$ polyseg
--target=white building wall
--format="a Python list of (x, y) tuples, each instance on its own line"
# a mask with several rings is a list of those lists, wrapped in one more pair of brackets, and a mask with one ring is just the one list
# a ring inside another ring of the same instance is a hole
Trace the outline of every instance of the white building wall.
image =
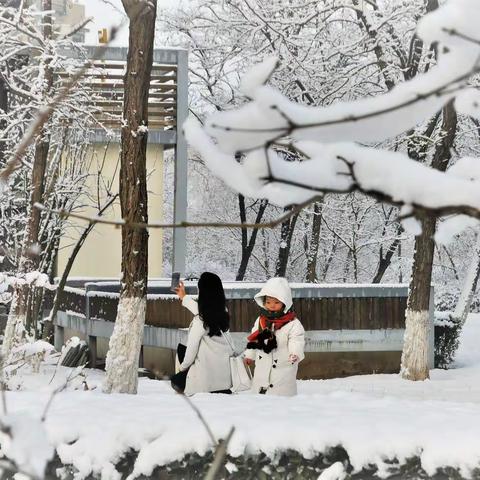
[[(97, 224), (92, 231), (77, 257), (69, 277), (105, 278), (104, 277), (120, 278), (121, 264), (121, 229), (108, 225)], [(161, 145), (152, 144), (147, 147), (147, 163), (148, 213), (150, 221), (161, 221), (163, 217), (163, 150)], [(114, 178), (112, 192), (117, 193), (119, 189), (119, 145), (110, 145), (105, 154), (105, 144), (95, 144), (92, 153), (94, 157), (91, 167), (91, 176), (89, 184), (91, 194), (95, 196), (97, 188), (95, 174), (105, 155), (104, 169), (102, 175), (107, 180)], [(74, 226), (70, 227), (62, 238), (59, 253), (57, 275), (61, 276), (73, 247), (87, 223), (79, 220), (73, 222)], [(149, 277), (160, 277), (162, 273), (162, 231), (158, 229), (151, 229), (149, 239)], [(118, 199), (103, 218), (121, 220), (120, 204)], [(77, 212), (96, 216), (96, 208), (87, 208)]]

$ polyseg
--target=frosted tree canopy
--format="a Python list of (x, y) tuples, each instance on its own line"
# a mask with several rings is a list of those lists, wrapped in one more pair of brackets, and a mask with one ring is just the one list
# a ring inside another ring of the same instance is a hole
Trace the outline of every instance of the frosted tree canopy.
[[(438, 53), (437, 63), (424, 73), (395, 87), (387, 93), (350, 102), (338, 102), (325, 107), (304, 106), (292, 101), (267, 83), (278, 64), (277, 58), (269, 57), (253, 68), (243, 79), (240, 89), (249, 101), (231, 110), (218, 112), (208, 116), (203, 127), (193, 118), (186, 120), (185, 131), (189, 142), (202, 156), (209, 168), (233, 189), (249, 197), (266, 199), (280, 206), (298, 204), (326, 192), (345, 193), (358, 190), (390, 203), (403, 206), (402, 217), (415, 216), (420, 210), (438, 216), (465, 214), (480, 220), (480, 160), (470, 158), (461, 159), (445, 174), (409, 158), (406, 153), (383, 150), (368, 145), (400, 135), (433, 116), (450, 101), (454, 101), (457, 112), (480, 118), (480, 92), (468, 86), (471, 78), (480, 68), (480, 6), (476, 0), (451, 0), (437, 10), (423, 17), (417, 27), (417, 35), (427, 44), (434, 44)], [(282, 150), (292, 152), (299, 161), (294, 161), (282, 154)], [(456, 219), (454, 231), (458, 231), (466, 224)]]

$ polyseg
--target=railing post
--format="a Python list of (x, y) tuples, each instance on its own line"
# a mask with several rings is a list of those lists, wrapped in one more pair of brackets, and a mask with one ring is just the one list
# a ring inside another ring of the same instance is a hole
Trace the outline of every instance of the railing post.
[(89, 335), (88, 338), (89, 360), (89, 364), (90, 368), (96, 368), (97, 360), (97, 339), (95, 336)]
[(56, 351), (61, 352), (61, 350), (65, 342), (65, 338), (64, 327), (56, 324), (54, 326), (54, 346)]
[(428, 360), (430, 369), (434, 369), (435, 355), (435, 344), (434, 337), (435, 339), (434, 316), (434, 312), (435, 308), (434, 303), (434, 288), (432, 285), (430, 289), (429, 314), (429, 343)]
[(95, 291), (97, 287), (95, 283), (86, 283), (85, 286), (85, 339), (88, 345), (89, 357), (89, 364), (91, 368), (96, 368), (97, 354), (97, 341), (96, 336), (92, 335), (93, 329), (91, 324), (90, 313), (90, 302), (89, 291)]
[[(174, 223), (179, 223), (187, 221), (187, 171), (188, 160), (187, 145), (185, 137), (183, 133), (182, 126), (188, 115), (188, 52), (185, 50), (178, 50), (177, 79), (177, 98), (176, 137), (174, 171)], [(173, 231), (173, 248), (172, 271), (181, 272), (184, 276), (185, 272), (186, 242), (186, 228), (175, 228)]]
[(142, 345), (140, 349), (139, 358), (139, 368), (144, 368), (144, 346)]

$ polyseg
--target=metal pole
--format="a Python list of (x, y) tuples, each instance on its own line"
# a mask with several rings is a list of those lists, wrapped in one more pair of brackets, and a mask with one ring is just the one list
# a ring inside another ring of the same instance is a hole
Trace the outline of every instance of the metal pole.
[[(178, 50), (177, 77), (177, 101), (176, 138), (174, 172), (174, 223), (186, 221), (187, 217), (187, 144), (182, 129), (183, 124), (187, 117), (188, 113), (188, 54), (186, 50)], [(173, 232), (173, 248), (172, 271), (177, 271), (185, 274), (186, 262), (186, 229), (182, 228), (176, 228)]]

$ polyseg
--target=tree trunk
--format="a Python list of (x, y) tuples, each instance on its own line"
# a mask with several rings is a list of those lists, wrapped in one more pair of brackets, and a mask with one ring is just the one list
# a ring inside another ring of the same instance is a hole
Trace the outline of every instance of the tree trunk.
[(307, 256), (306, 281), (312, 283), (317, 281), (317, 264), (318, 252), (320, 241), (320, 236), (322, 217), (322, 202), (315, 202), (313, 207), (314, 213), (312, 221), (312, 229), (308, 249)]
[[(384, 250), (380, 249), (380, 257), (378, 266), (377, 271), (374, 276), (372, 283), (380, 283), (386, 271), (390, 265), (394, 254), (396, 250), (400, 247), (400, 237), (397, 237), (388, 248), (387, 253), (383, 257), (383, 251)], [(399, 226), (397, 234), (400, 235), (403, 233), (403, 229), (400, 224)]]
[[(4, 114), (8, 113), (8, 91), (6, 83), (4, 79), (0, 73), (0, 111), (4, 113)], [(5, 160), (5, 150), (6, 146), (4, 141), (0, 141), (0, 164), (4, 165), (3, 164)], [(0, 121), (0, 131), (4, 131), (7, 125), (7, 121), (4, 119)]]
[(413, 262), (413, 270), (409, 288), (409, 294), (407, 304), (405, 333), (401, 364), (401, 374), (403, 378), (411, 380), (424, 380), (429, 378), (428, 353), (430, 329), (429, 317), (430, 291), (434, 246), (433, 236), (435, 232), (436, 219), (427, 217), (422, 221), (422, 233), (415, 240), (415, 250)]
[(321, 282), (324, 282), (326, 278), (331, 264), (335, 256), (338, 244), (338, 237), (334, 236), (332, 240), (332, 243), (330, 251), (326, 261), (325, 260), (320, 278), (319, 278)]
[(279, 251), (276, 264), (276, 271), (275, 275), (279, 277), (285, 277), (288, 264), (288, 260), (290, 252), (293, 233), (296, 225), (296, 222), (298, 218), (298, 214), (297, 214), (283, 222), (281, 226), (281, 239), (280, 244)]
[[(148, 96), (152, 66), (156, 11), (157, 1), (153, 0), (144, 3), (133, 0), (121, 0), (130, 21), (127, 67), (124, 79), (124, 96), (123, 117), (125, 121), (121, 134), (120, 198), (122, 218), (127, 222), (148, 222), (147, 207), (146, 163), (148, 111)], [(145, 320), (148, 273), (148, 233), (146, 229), (136, 229), (126, 226), (122, 226), (122, 283), (115, 326), (109, 345), (106, 361), (106, 376), (103, 388), (105, 392), (136, 393), (138, 381), (138, 361), (143, 338), (143, 329)]]
[[(411, 380), (424, 380), (429, 378), (428, 353), (430, 328), (429, 318), (430, 291), (434, 250), (433, 236), (435, 232), (436, 218), (423, 218), (422, 223), (422, 233), (416, 237), (413, 270), (410, 284), (406, 315), (406, 326), (401, 364), (401, 374), (403, 378)], [(442, 109), (442, 127), (441, 131), (443, 135), (435, 150), (432, 162), (432, 168), (442, 171), (446, 170), (449, 162), (457, 128), (457, 116), (452, 101)]]
[[(38, 268), (39, 262), (39, 244), (38, 246), (41, 215), (41, 211), (33, 207), (36, 202), (42, 203), (45, 181), (45, 175), (50, 145), (50, 138), (48, 130), (44, 128), (41, 132), (36, 142), (32, 170), (31, 190), (27, 224), (23, 239), (21, 256), (19, 261), (18, 274), (23, 277)], [(18, 342), (22, 342), (26, 333), (35, 334), (34, 327), (36, 322), (32, 319), (27, 317), (27, 307), (33, 287), (27, 283), (21, 285), (17, 285), (14, 290), (2, 348), (4, 358), (8, 359), (11, 350)], [(50, 95), (53, 84), (53, 69), (50, 64), (51, 60), (47, 60), (44, 65), (44, 71), (45, 85), (43, 93), (45, 100)], [(52, 39), (52, 14), (46, 14), (43, 19), (43, 35), (45, 39)], [(42, 0), (42, 10), (49, 13), (52, 9), (52, 0)]]
[(470, 309), (480, 276), (480, 233), (477, 237), (477, 241), (475, 249), (475, 260), (477, 261), (471, 263), (467, 272), (463, 287), (453, 315), (453, 319), (463, 326), (467, 318)]
[[(241, 232), (242, 238), (242, 253), (239, 268), (236, 277), (236, 281), (241, 281), (244, 279), (247, 267), (252, 253), (255, 246), (258, 233), (258, 229), (254, 227), (249, 239), (248, 236), (248, 231), (246, 228), (242, 228)], [(247, 219), (244, 195), (238, 194), (240, 218), (242, 223), (245, 223)], [(268, 203), (267, 201), (261, 201), (256, 217), (255, 223), (260, 223)]]

